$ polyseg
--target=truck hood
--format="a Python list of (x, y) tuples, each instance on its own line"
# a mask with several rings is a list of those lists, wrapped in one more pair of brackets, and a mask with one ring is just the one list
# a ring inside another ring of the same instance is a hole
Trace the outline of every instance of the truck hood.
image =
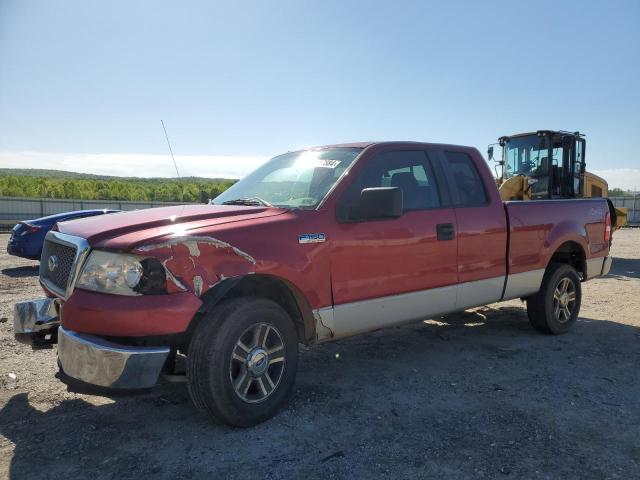
[(204, 229), (231, 222), (256, 219), (282, 214), (286, 209), (262, 207), (211, 205), (183, 205), (139, 210), (105, 215), (58, 223), (56, 228), (62, 233), (85, 238), (92, 247), (102, 247), (126, 250), (149, 241), (177, 234), (188, 235), (190, 231)]

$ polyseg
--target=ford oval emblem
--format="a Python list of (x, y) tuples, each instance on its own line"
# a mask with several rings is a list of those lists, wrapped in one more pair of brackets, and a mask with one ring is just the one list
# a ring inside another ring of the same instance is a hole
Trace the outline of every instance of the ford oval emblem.
[(57, 256), (55, 255), (51, 255), (48, 260), (47, 262), (48, 268), (50, 272), (53, 272), (58, 269), (59, 264), (59, 260)]

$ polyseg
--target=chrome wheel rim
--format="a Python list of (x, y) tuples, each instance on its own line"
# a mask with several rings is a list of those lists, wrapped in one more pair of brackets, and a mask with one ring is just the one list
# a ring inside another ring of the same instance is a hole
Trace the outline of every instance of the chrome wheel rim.
[(570, 278), (566, 277), (560, 280), (554, 292), (554, 316), (557, 321), (564, 324), (570, 320), (575, 308), (576, 300), (576, 288), (574, 283)]
[(246, 329), (238, 339), (232, 351), (229, 372), (232, 385), (237, 396), (242, 400), (248, 403), (258, 403), (268, 399), (278, 387), (283, 375), (285, 366), (285, 346), (280, 332), (273, 325), (265, 323), (257, 323)]

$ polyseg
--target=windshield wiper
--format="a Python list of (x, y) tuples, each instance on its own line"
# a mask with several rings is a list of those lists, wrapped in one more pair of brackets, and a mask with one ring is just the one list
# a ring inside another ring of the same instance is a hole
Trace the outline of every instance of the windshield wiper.
[(247, 198), (241, 198), (222, 202), (223, 205), (233, 205), (254, 206), (263, 206), (272, 207), (274, 206), (265, 200), (258, 197), (249, 197)]

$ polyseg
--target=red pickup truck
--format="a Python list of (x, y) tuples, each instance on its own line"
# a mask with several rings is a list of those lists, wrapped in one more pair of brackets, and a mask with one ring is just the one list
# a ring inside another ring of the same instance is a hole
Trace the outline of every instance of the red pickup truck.
[(35, 345), (57, 342), (61, 378), (101, 387), (131, 389), (152, 387), (175, 359), (176, 351), (186, 355), (188, 389), (194, 405), (206, 413), (234, 426), (249, 426), (271, 417), (289, 396), (296, 372), (299, 344), (314, 344), (514, 298), (526, 299), (529, 318), (534, 328), (553, 335), (567, 332), (577, 319), (581, 300), (581, 282), (607, 273), (610, 267), (611, 215), (606, 199), (554, 200), (502, 203), (489, 168), (475, 148), (448, 145), (407, 142), (370, 142), (327, 146), (286, 153), (272, 159), (206, 205), (177, 206), (115, 214), (62, 223), (47, 236), (41, 260), (40, 281), (48, 297), (15, 305), (15, 337)]

